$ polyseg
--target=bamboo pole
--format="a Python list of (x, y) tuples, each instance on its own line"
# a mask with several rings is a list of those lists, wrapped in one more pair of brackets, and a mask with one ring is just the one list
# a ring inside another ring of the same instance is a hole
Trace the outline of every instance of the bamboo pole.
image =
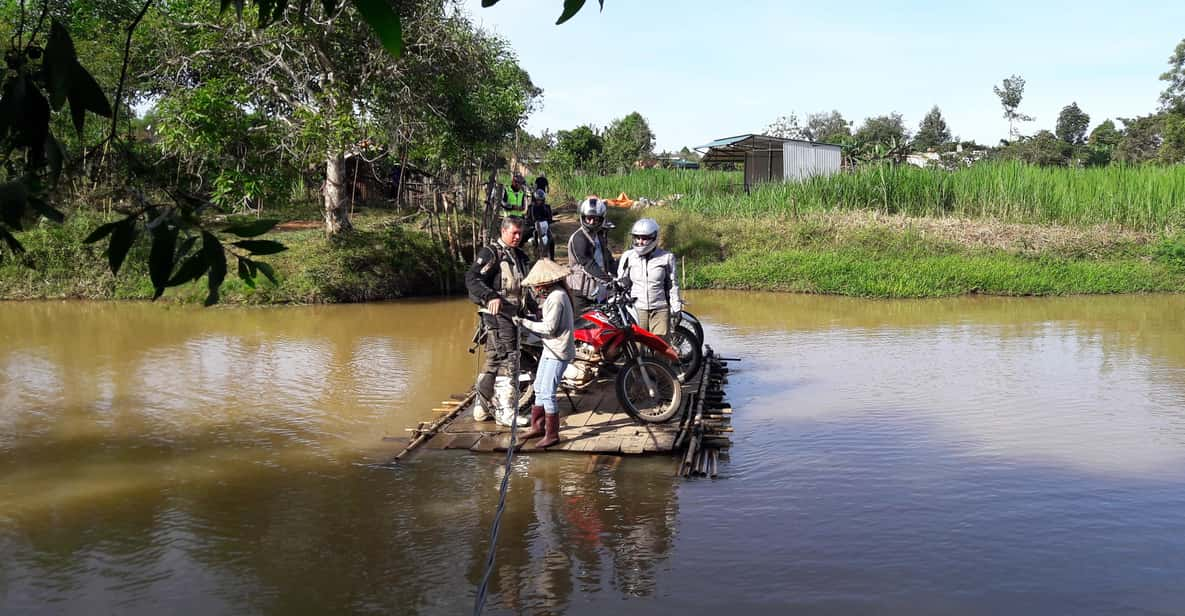
[(441, 427), (455, 418), (476, 395), (476, 390), (473, 390), (461, 401), (457, 405), (451, 412), (432, 423), (427, 429), (423, 431), (410, 443), (392, 459), (392, 463), (398, 463), (403, 457), (426, 441), (437, 433)]

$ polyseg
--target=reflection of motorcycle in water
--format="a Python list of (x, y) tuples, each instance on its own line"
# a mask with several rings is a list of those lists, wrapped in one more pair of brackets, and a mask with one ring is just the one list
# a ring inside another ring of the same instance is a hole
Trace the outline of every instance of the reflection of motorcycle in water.
[[(561, 385), (571, 391), (582, 391), (602, 376), (616, 372), (615, 382), (616, 396), (625, 411), (637, 420), (647, 423), (662, 423), (675, 417), (681, 409), (682, 391), (678, 375), (670, 364), (679, 362), (678, 353), (666, 340), (638, 327), (627, 311), (633, 300), (618, 290), (608, 302), (584, 314), (576, 323), (575, 339), (576, 355), (563, 374)], [(524, 353), (533, 353), (536, 363), (542, 344), (535, 336), (529, 336), (524, 344)]]

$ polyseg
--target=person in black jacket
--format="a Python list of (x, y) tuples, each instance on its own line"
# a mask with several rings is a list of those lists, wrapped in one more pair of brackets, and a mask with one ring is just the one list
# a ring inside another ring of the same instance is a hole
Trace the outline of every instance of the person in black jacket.
[(540, 189), (536, 189), (526, 219), (527, 225), (526, 237), (524, 237), (524, 243), (533, 238), (539, 249), (536, 253), (537, 258), (541, 256), (554, 260), (555, 251), (553, 234), (550, 226), (555, 222), (552, 209), (546, 200), (546, 193)]
[(480, 249), (465, 276), (466, 285), (470, 299), (483, 308), (481, 318), (486, 330), (485, 361), (476, 381), (476, 389), (485, 411), (492, 411), (495, 381), (498, 374), (511, 375), (518, 332), (512, 318), (521, 315), (528, 299), (521, 283), (528, 270), (528, 256), (518, 247), (522, 240), (524, 220), (515, 216), (508, 216), (502, 220), (499, 239)]
[(571, 236), (568, 243), (568, 262), (572, 272), (567, 282), (573, 295), (575, 313), (578, 317), (597, 303), (602, 302), (607, 298), (611, 275), (615, 270), (612, 253), (608, 245), (605, 218), (607, 206), (598, 196), (589, 196), (579, 205), (580, 226)]

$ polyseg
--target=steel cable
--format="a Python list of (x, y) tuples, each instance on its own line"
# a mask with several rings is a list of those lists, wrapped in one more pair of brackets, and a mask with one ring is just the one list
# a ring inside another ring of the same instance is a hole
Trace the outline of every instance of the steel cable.
[(486, 560), (486, 567), (475, 600), (473, 616), (480, 616), (483, 610), (488, 588), (489, 579), (492, 574), (501, 518), (504, 511), (516, 445), (516, 433), (519, 420), (519, 380), (521, 349), (521, 335), (518, 327), (515, 326), (515, 346), (512, 375), (513, 387), (511, 430), (504, 471), (500, 488), (499, 500), (491, 530), (490, 539)]

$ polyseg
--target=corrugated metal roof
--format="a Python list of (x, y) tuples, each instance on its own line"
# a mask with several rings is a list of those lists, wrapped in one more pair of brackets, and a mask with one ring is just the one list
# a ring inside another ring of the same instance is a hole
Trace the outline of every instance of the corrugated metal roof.
[(707, 144), (695, 147), (694, 149), (699, 150), (707, 148), (722, 148), (730, 146), (735, 146), (750, 145), (742, 143), (752, 139), (755, 146), (762, 145), (767, 146), (772, 143), (798, 142), (799, 143), (810, 144), (816, 147), (828, 147), (841, 148), (837, 145), (800, 139), (778, 137), (767, 135), (749, 134), (735, 136), (718, 139)]
[(733, 144), (744, 140), (754, 136), (753, 134), (745, 134), (732, 137), (718, 139), (707, 144), (694, 147), (696, 150), (704, 148), (721, 147)]

